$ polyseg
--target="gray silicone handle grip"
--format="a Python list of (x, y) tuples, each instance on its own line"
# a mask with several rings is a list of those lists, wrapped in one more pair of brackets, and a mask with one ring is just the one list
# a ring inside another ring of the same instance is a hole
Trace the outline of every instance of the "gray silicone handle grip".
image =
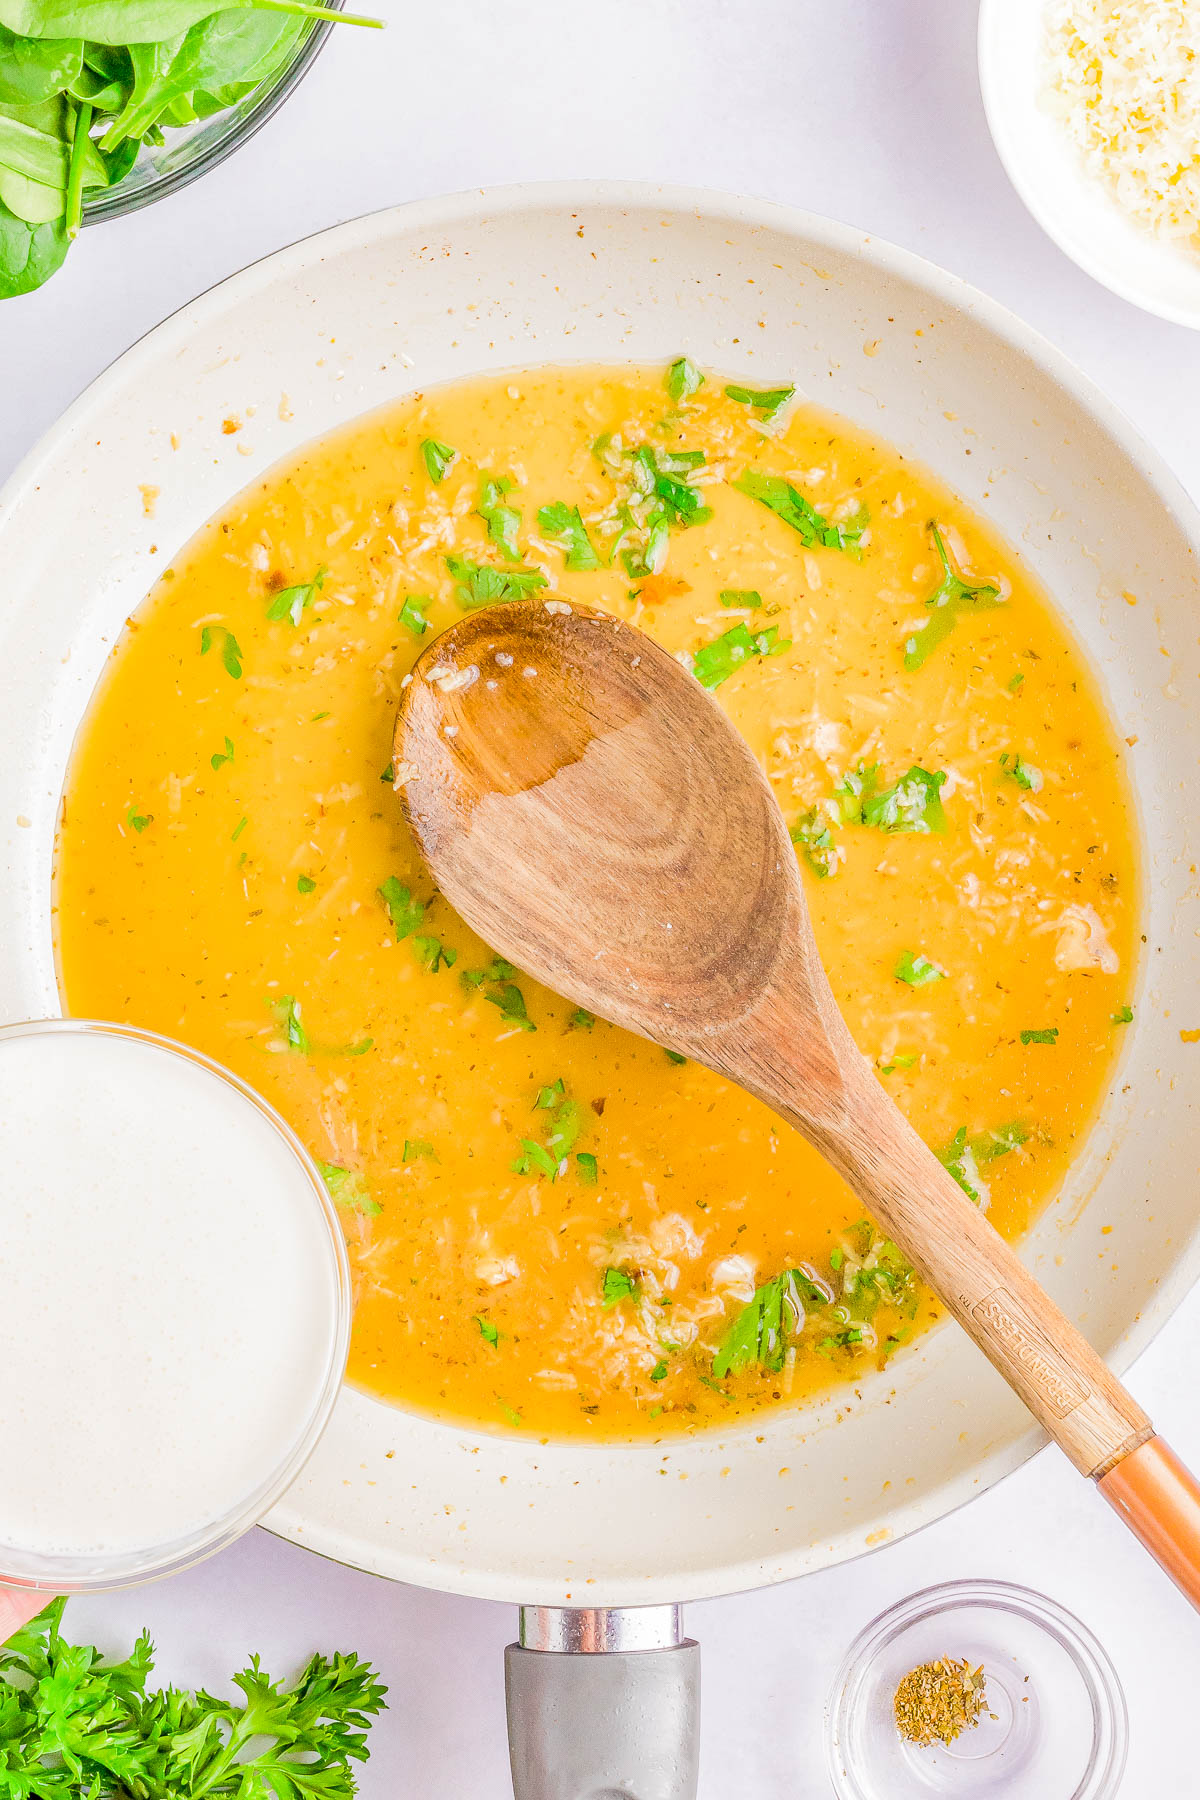
[(510, 1644), (505, 1654), (509, 1742), (515, 1800), (694, 1800), (697, 1793), (700, 1653), (698, 1644), (689, 1641), (667, 1649), (595, 1654), (537, 1651)]

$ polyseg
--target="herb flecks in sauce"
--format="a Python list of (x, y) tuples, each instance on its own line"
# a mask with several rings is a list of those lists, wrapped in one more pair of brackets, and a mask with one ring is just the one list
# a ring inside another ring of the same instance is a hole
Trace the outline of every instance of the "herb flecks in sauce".
[[(58, 861), (58, 946), (68, 1009), (185, 1037), (264, 1092), (318, 1159), (357, 1178), (380, 1214), (342, 1205), (357, 1294), (350, 1372), (357, 1385), (432, 1413), (546, 1434), (667, 1436), (864, 1380), (935, 1316), (930, 1298), (860, 1226), (846, 1189), (800, 1137), (699, 1063), (625, 1034), (545, 990), (474, 937), (437, 894), (406, 833), (385, 748), (404, 680), (436, 632), (468, 607), (552, 592), (642, 625), (672, 656), (693, 656), (740, 621), (793, 642), (787, 655), (734, 657), (712, 692), (767, 770), (795, 839), (818, 945), (852, 1033), (927, 1143), (945, 1152), (1006, 1237), (1018, 1233), (1061, 1179), (1128, 1033), (1118, 1022), (1136, 982), (1137, 880), (1116, 740), (1085, 664), (1007, 550), (919, 469), (825, 414), (795, 403), (771, 425), (724, 394), (724, 373), (674, 399), (660, 366), (642, 373), (580, 369), (503, 376), (423, 395), (359, 422), (259, 481), (181, 555), (114, 655), (71, 765)], [(931, 589), (931, 517), (1010, 598), (970, 612), (933, 678), (904, 677), (899, 665), (897, 597)], [(747, 464), (803, 495), (818, 518), (851, 533), (871, 515), (861, 560), (814, 542), (730, 485)], [(483, 470), (517, 482), (498, 502), (524, 514), (516, 545), (535, 562), (509, 563), (476, 509)], [(601, 566), (566, 570), (567, 546), (542, 532), (541, 509), (576, 510)], [(304, 585), (325, 564), (332, 572), (296, 627), (265, 616), (283, 581)], [(742, 1366), (713, 1374), (722, 1343), (760, 1291), (795, 1270), (741, 1326)], [(1111, 947), (1114, 971), (1067, 954), (1089, 933)], [(442, 482), (433, 482), (419, 447), (428, 439), (455, 450)], [(1046, 771), (1039, 792), (1007, 779), (1005, 753)], [(949, 973), (914, 986), (894, 973), (905, 954)], [(1054, 1028), (1058, 1046), (1022, 1045), (1021, 1030)], [(667, 569), (629, 579), (621, 552)]]

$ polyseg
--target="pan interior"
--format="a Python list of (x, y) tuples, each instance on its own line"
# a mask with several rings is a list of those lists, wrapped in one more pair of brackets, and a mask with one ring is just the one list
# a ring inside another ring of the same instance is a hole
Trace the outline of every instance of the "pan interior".
[[(435, 382), (544, 360), (668, 362), (685, 349), (698, 362), (755, 378), (787, 370), (806, 394), (872, 428), (940, 473), (1021, 550), (1082, 641), (1130, 751), (1146, 868), (1146, 971), (1119, 1081), (1063, 1192), (1028, 1240), (1027, 1255), (1058, 1302), (1119, 1365), (1129, 1359), (1192, 1279), (1196, 1247), (1187, 1173), (1197, 1161), (1186, 1030), (1200, 1022), (1200, 971), (1187, 869), (1197, 860), (1182, 785), (1194, 762), (1197, 699), (1192, 516), (1167, 476), (1046, 346), (946, 276), (839, 228), (739, 202), (584, 188), (447, 202), (380, 215), (270, 259), (168, 322), (96, 384), (8, 487), (0, 512), (7, 581), (0, 612), (6, 751), (0, 776), (5, 864), (0, 891), (0, 1004), (7, 1019), (57, 1010), (50, 911), (51, 855), (69, 746), (118, 631), (172, 552), (256, 473), (353, 415)], [(501, 1597), (594, 1604), (698, 1596), (789, 1576), (851, 1554), (939, 1515), (1021, 1460), (1038, 1442), (1019, 1406), (958, 1333), (943, 1329), (853, 1399), (677, 1444), (576, 1446), (515, 1440), (403, 1412), (347, 1389), (318, 1453), (271, 1522), (300, 1543), (399, 1578)]]

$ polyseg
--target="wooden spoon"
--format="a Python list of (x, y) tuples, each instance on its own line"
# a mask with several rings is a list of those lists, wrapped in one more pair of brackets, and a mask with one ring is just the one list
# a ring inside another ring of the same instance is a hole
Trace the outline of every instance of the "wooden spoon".
[(1200, 1488), (1155, 1433), (1148, 1418), (913, 1130), (855, 1046), (832, 995), (812, 934), (798, 862), (779, 808), (758, 763), (713, 698), (654, 641), (613, 616), (556, 599), (501, 605), (472, 614), (427, 647), (406, 689), (396, 725), (394, 768), (409, 823), (442, 894), (491, 947), (551, 989), (618, 1025), (705, 1064), (760, 1097), (821, 1150), (1080, 1471), (1093, 1478), (1195, 1605), (1200, 1606)]

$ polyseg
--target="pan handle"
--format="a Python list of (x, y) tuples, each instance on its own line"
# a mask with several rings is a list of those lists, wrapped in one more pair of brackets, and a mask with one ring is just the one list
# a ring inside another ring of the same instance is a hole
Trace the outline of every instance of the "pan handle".
[(519, 1640), (504, 1652), (510, 1753), (515, 1800), (682, 1800), (695, 1800), (698, 1779), (699, 1645), (682, 1637), (681, 1609), (677, 1605), (617, 1609), (521, 1608)]

